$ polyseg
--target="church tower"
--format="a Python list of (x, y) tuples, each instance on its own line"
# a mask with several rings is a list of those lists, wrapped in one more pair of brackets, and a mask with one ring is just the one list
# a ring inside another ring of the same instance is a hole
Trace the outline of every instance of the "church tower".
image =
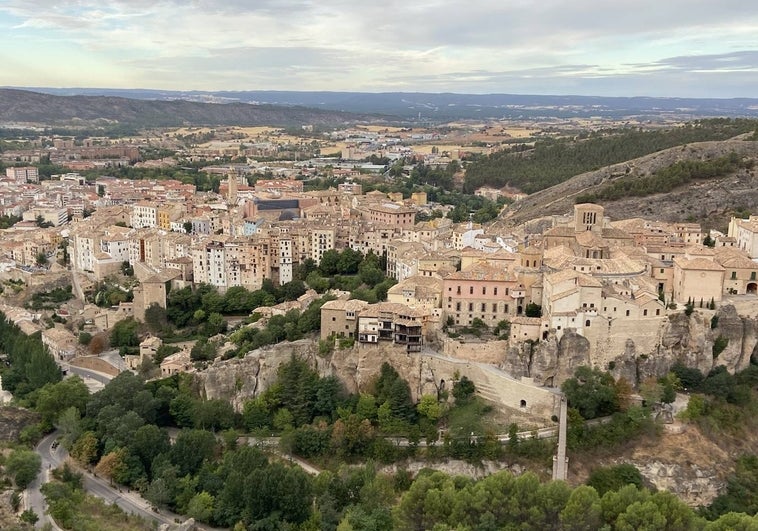
[(237, 203), (238, 183), (236, 174), (230, 173), (227, 176), (227, 181), (228, 185), (227, 192), (227, 203), (230, 205), (236, 205)]

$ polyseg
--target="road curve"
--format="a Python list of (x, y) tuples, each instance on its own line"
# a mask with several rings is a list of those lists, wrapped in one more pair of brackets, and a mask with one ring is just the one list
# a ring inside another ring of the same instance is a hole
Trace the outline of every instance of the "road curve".
[[(82, 473), (82, 486), (86, 492), (102, 499), (108, 503), (114, 503), (127, 513), (134, 514), (150, 521), (172, 524), (177, 520), (181, 521), (185, 519), (172, 513), (158, 512), (153, 509), (151, 504), (135, 492), (113, 486), (108, 482), (76, 467), (78, 471)], [(44, 497), (39, 488), (50, 479), (50, 471), (64, 462), (68, 457), (67, 451), (62, 447), (52, 448), (53, 441), (61, 434), (56, 430), (42, 439), (34, 450), (40, 455), (42, 463), (39, 475), (26, 491), (26, 507), (32, 509), (40, 517), (35, 528), (42, 528), (46, 523), (50, 522), (55, 530), (60, 529), (46, 513), (47, 507)]]

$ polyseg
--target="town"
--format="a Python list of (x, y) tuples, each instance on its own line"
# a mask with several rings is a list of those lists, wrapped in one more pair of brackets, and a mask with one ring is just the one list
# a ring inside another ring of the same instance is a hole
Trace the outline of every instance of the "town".
[[(673, 433), (685, 428), (673, 415), (686, 415), (691, 406), (679, 399), (686, 371), (739, 373), (749, 369), (758, 340), (745, 322), (758, 317), (758, 216), (736, 213), (725, 227), (642, 218), (612, 219), (601, 204), (577, 201), (567, 213), (536, 216), (524, 223), (508, 223), (508, 212), (528, 196), (516, 187), (481, 186), (467, 194), (459, 191), (471, 162), (498, 151), (528, 149), (539, 139), (570, 134), (577, 125), (497, 122), (444, 128), (358, 127), (319, 133), (306, 125), (299, 132), (273, 128), (188, 128), (151, 131), (142, 138), (84, 138), (44, 136), (6, 141), (1, 156), (6, 177), (0, 180), (0, 260), (1, 312), (21, 333), (38, 337), (65, 375), (78, 375), (93, 394), (133, 374), (146, 381), (178, 386), (178, 396), (170, 402), (175, 426), (220, 430), (247, 427), (257, 444), (280, 446), (290, 432), (289, 459), (326, 456), (330, 447), (343, 457), (374, 457), (391, 462), (400, 458), (401, 449), (419, 444), (432, 453), (442, 444), (448, 457), (482, 458), (488, 452), (554, 453), (550, 439), (560, 438), (552, 479), (567, 480), (566, 401), (586, 419), (607, 421), (620, 405), (585, 412), (566, 390), (589, 370), (617, 379), (622, 399), (655, 407)], [(334, 425), (357, 417), (363, 399), (382, 412), (365, 416), (368, 440), (395, 441), (394, 451), (375, 444), (356, 448), (330, 431), (331, 446), (305, 444), (310, 422), (323, 417), (268, 405), (281, 377), (305, 362), (358, 398), (354, 414), (344, 407)], [(405, 381), (422, 420), (415, 420), (392, 398), (382, 403), (376, 377)], [(77, 459), (126, 485), (137, 485), (101, 465), (114, 452)], [(182, 385), (194, 387), (196, 413), (178, 416)], [(172, 503), (171, 508), (209, 523), (225, 521)], [(139, 490), (157, 507), (163, 499), (144, 484)], [(709, 501), (690, 491), (678, 494), (692, 505)], [(457, 408), (480, 418), (474, 423), (454, 419)], [(82, 435), (63, 446), (78, 456)], [(204, 421), (202, 407), (220, 408)], [(309, 474), (320, 471), (301, 460)], [(474, 390), (481, 403), (466, 398)]]

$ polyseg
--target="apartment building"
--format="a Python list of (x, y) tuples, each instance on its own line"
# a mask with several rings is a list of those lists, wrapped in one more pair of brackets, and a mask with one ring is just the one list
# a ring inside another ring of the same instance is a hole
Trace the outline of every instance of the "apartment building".
[(134, 205), (131, 221), (131, 226), (136, 229), (145, 228), (152, 228), (158, 226), (158, 208), (155, 204), (147, 202), (141, 202)]
[(24, 184), (28, 182), (35, 183), (39, 183), (39, 177), (38, 168), (31, 166), (24, 167), (10, 167), (6, 168), (6, 177), (20, 184)]
[(466, 269), (449, 275), (443, 279), (442, 304), (446, 316), (452, 319), (454, 325), (470, 326), (474, 319), (481, 319), (487, 326), (494, 327), (502, 320), (521, 314), (525, 309), (518, 301), (524, 297), (517, 278), (513, 273), (482, 263), (477, 263)]

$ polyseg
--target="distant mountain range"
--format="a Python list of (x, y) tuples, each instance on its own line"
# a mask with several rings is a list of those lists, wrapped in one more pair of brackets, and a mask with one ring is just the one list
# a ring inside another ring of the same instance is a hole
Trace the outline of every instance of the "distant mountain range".
[(112, 95), (59, 95), (16, 89), (0, 89), (0, 124), (27, 123), (54, 125), (93, 124), (116, 124), (134, 127), (165, 127), (189, 125), (197, 126), (202, 125), (222, 126), (227, 125), (253, 126), (260, 125), (284, 126), (317, 125), (333, 126), (370, 118), (332, 110), (267, 104), (256, 105), (238, 102), (225, 104), (188, 101), (178, 98), (138, 98), (136, 93), (128, 97)]
[(132, 89), (60, 88), (29, 88), (34, 91), (61, 96), (103, 96), (145, 100), (174, 101), (178, 100), (211, 103), (250, 103), (306, 107), (324, 110), (363, 114), (378, 114), (406, 120), (437, 121), (485, 118), (535, 119), (546, 118), (584, 118), (596, 116), (619, 119), (626, 117), (648, 118), (653, 120), (668, 116), (687, 118), (722, 116), (735, 117), (739, 116), (758, 117), (758, 99), (750, 98), (723, 99), (632, 97), (612, 97), (545, 95), (422, 93), (399, 92), (381, 93), (347, 92), (282, 91), (175, 91)]

